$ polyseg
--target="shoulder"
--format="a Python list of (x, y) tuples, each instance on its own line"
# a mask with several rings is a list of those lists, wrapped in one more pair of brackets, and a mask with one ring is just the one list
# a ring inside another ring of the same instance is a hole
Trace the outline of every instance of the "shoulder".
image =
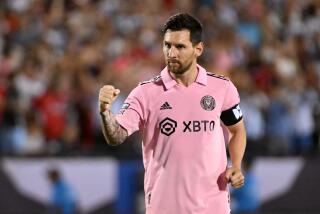
[(140, 82), (130, 93), (128, 97), (131, 98), (137, 99), (140, 103), (142, 103), (146, 106), (148, 105), (149, 101), (157, 95), (163, 87), (162, 86), (161, 76), (159, 75), (152, 78), (152, 79)]
[(228, 78), (222, 75), (219, 75), (211, 72), (207, 72), (207, 76), (218, 79), (226, 81), (230, 81)]
[(130, 93), (135, 95), (138, 97), (147, 97), (154, 93), (156, 91), (158, 91), (159, 86), (163, 84), (161, 84), (162, 80), (160, 75), (154, 77), (149, 80), (143, 81), (138, 84), (133, 90), (133, 91)]
[(145, 85), (152, 83), (157, 83), (161, 81), (162, 80), (161, 75), (158, 75), (149, 80), (143, 81), (139, 83), (140, 86)]
[(230, 87), (235, 87), (233, 83), (228, 77), (222, 75), (214, 74), (216, 73), (207, 72), (207, 79), (208, 83), (210, 86), (215, 88), (218, 87), (225, 90), (229, 91)]

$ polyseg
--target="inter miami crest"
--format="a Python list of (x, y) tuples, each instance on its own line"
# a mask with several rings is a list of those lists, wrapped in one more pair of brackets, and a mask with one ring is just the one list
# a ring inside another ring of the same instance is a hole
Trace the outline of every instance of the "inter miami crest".
[(208, 95), (207, 95), (203, 97), (202, 98), (200, 102), (201, 106), (204, 110), (211, 111), (215, 108), (216, 105), (215, 100), (212, 96)]

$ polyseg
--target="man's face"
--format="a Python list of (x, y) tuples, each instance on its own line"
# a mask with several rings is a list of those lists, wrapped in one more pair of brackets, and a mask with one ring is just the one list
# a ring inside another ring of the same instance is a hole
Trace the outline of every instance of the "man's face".
[(182, 74), (186, 72), (194, 62), (196, 62), (197, 57), (201, 55), (203, 47), (201, 42), (194, 46), (190, 40), (190, 31), (188, 30), (175, 31), (167, 30), (164, 36), (163, 45), (163, 51), (165, 58), (166, 63), (168, 67), (169, 71), (175, 74)]

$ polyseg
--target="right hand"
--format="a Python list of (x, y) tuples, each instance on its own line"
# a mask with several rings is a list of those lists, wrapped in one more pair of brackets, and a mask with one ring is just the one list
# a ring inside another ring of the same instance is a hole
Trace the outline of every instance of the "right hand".
[(100, 89), (99, 94), (99, 99), (100, 109), (100, 113), (104, 113), (106, 110), (110, 110), (111, 106), (113, 102), (117, 97), (119, 95), (120, 91), (119, 89), (115, 89), (114, 86), (110, 85), (105, 85)]

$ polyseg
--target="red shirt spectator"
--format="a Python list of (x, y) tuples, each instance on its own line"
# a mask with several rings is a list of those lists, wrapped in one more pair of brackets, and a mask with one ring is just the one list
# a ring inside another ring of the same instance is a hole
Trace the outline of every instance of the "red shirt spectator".
[(46, 93), (35, 100), (35, 106), (39, 111), (41, 114), (41, 116), (45, 133), (46, 136), (48, 140), (52, 140), (60, 138), (63, 132), (64, 128), (66, 124), (66, 118), (67, 100), (66, 96), (63, 95), (65, 94), (55, 92), (55, 91), (48, 90)]

